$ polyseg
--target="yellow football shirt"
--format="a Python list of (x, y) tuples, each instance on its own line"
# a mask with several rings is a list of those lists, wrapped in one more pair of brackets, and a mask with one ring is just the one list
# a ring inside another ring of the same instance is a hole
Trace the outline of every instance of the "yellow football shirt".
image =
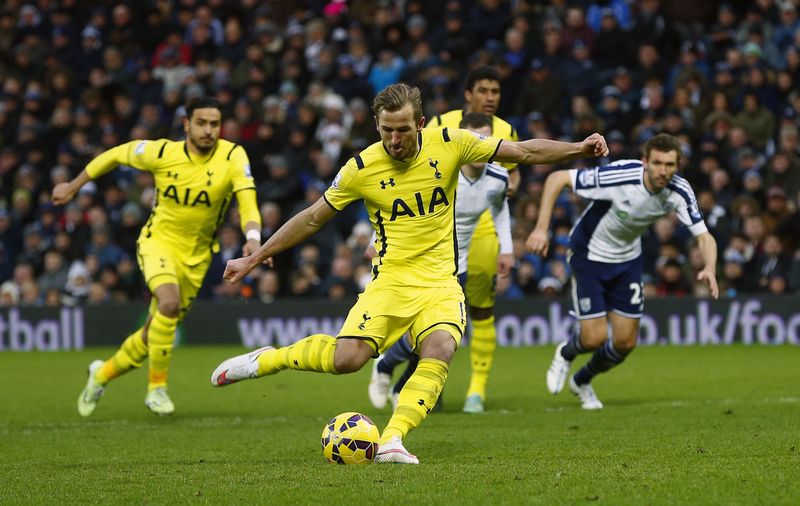
[[(465, 112), (461, 109), (456, 109), (443, 114), (435, 116), (427, 126), (435, 128), (440, 127), (458, 128)], [(493, 137), (515, 142), (519, 139), (515, 128), (509, 123), (493, 114), (492, 119)], [(482, 215), (473, 233), (473, 236), (495, 235), (496, 233), (490, 211), (486, 210)], [(509, 171), (516, 169), (517, 164), (511, 163), (499, 163)]]
[(418, 135), (419, 151), (413, 159), (406, 161), (395, 160), (389, 156), (381, 142), (375, 143), (347, 162), (339, 172), (324, 197), (334, 209), (341, 210), (355, 200), (364, 199), (376, 237), (376, 255), (373, 259), (373, 279), (378, 278), (405, 286), (449, 286), (457, 270), (457, 253), (454, 212), (459, 169), (463, 164), (478, 161), (491, 161), (500, 145), (501, 139), (480, 136), (467, 130), (446, 128), (424, 129)]
[(156, 195), (155, 203), (147, 222), (141, 231), (138, 242), (153, 241), (173, 248), (185, 263), (190, 265), (201, 262), (217, 247), (215, 234), (218, 227), (224, 219), (233, 195), (240, 191), (255, 188), (247, 155), (242, 147), (229, 141), (219, 139), (213, 153), (205, 157), (189, 153), (185, 141), (160, 140), (135, 140), (116, 147), (99, 156), (85, 168), (89, 176), (94, 178), (108, 171), (106, 155), (116, 158), (118, 162), (153, 174), (155, 183)]

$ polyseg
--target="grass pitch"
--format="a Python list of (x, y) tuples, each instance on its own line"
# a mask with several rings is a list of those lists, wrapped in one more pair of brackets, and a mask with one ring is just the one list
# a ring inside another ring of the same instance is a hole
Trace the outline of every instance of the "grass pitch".
[(458, 351), (444, 395), (445, 411), (431, 416), (406, 439), (406, 446), (420, 457), (421, 466), (329, 466), (323, 459), (318, 439), (325, 422), (342, 411), (361, 411), (383, 428), (390, 412), (373, 410), (365, 394), (370, 366), (356, 374), (337, 377), (289, 371), (274, 376), (214, 390), (209, 384), (210, 371), (223, 359), (243, 351), (240, 347), (188, 347), (175, 350), (169, 390), (178, 410), (173, 417), (157, 418), (144, 407), (145, 371), (135, 371), (110, 384), (93, 418), (80, 419), (75, 406), (89, 360), (110, 355), (110, 348), (68, 353), (0, 353), (0, 367), (4, 386), (0, 416), (0, 504), (172, 504), (176, 503), (335, 504), (584, 504), (796, 504), (800, 493), (800, 393), (798, 387), (800, 347), (654, 347), (638, 349), (626, 364), (594, 381), (605, 410), (585, 413), (568, 391), (552, 397), (543, 385), (553, 348), (498, 349), (484, 415), (467, 415), (460, 412), (468, 378), (468, 347)]

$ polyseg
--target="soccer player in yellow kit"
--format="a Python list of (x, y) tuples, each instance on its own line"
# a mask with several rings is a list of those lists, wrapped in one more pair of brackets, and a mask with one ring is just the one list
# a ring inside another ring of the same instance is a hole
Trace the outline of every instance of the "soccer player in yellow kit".
[(577, 144), (542, 140), (509, 143), (493, 137), (483, 137), (467, 130), (446, 128), (426, 129), (419, 89), (401, 83), (388, 86), (374, 98), (373, 109), (381, 141), (366, 148), (344, 165), (327, 191), (319, 200), (287, 222), (255, 254), (228, 261), (224, 277), (234, 284), (262, 262), (311, 236), (347, 204), (363, 198), (377, 236), (372, 279), (349, 313), (337, 337), (318, 333), (279, 349), (267, 346), (223, 361), (211, 375), (212, 386), (221, 386), (290, 369), (337, 374), (355, 372), (407, 332), (420, 356), (419, 365), (399, 395), (398, 404), (379, 441), (375, 461), (416, 464), (420, 461), (403, 447), (402, 437), (421, 423), (435, 403), (447, 377), (449, 364), (464, 332), (466, 321), (463, 292), (457, 280), (457, 255), (454, 212), (459, 169), (465, 163), (493, 160), (530, 163), (550, 163), (589, 156), (600, 156), (607, 152), (605, 141), (598, 133)]
[[(488, 209), (482, 215), (475, 229), (468, 253), (467, 279), (465, 289), (472, 329), (470, 347), (471, 377), (464, 408), (465, 412), (482, 412), (486, 393), (486, 388), (496, 346), (496, 333), (494, 312), (495, 298), (495, 284), (498, 268), (499, 244), (491, 213)], [(470, 71), (466, 77), (464, 92), (465, 103), (463, 109), (455, 109), (432, 119), (429, 127), (441, 127), (458, 128), (465, 113), (475, 112), (485, 114), (492, 118), (492, 136), (511, 141), (518, 141), (517, 133), (512, 125), (495, 115), (500, 102), (500, 75), (494, 67), (482, 66)], [(520, 176), (515, 163), (501, 163), (509, 172), (508, 197), (512, 196), (520, 185)]]
[(235, 195), (247, 242), (243, 248), (245, 255), (256, 251), (260, 245), (261, 220), (248, 158), (243, 147), (220, 138), (221, 116), (220, 105), (215, 99), (204, 97), (187, 104), (184, 122), (186, 141), (156, 140), (135, 140), (115, 147), (94, 158), (76, 178), (53, 188), (53, 203), (63, 205), (70, 201), (83, 185), (122, 164), (153, 173), (157, 192), (155, 204), (137, 242), (137, 259), (147, 285), (153, 296), (146, 322), (126, 339), (116, 353), (106, 361), (96, 360), (90, 364), (88, 381), (78, 400), (78, 412), (86, 418), (93, 413), (107, 382), (140, 365), (149, 357), (148, 390), (144, 404), (157, 415), (173, 414), (175, 408), (167, 392), (167, 375), (177, 326), (190, 309), (210, 264), (213, 251), (219, 249), (214, 235)]

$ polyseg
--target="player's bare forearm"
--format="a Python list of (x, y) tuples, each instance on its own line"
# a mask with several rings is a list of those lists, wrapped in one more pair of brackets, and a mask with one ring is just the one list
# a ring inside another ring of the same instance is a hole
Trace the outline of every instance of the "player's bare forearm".
[(535, 229), (540, 232), (546, 232), (549, 228), (553, 210), (556, 200), (564, 188), (570, 184), (569, 172), (566, 170), (552, 172), (546, 179), (541, 201), (539, 207), (539, 213)]
[(521, 183), (521, 175), (519, 169), (515, 168), (514, 170), (509, 171), (509, 177), (507, 193), (507, 197), (513, 197), (517, 192)]
[(717, 245), (715, 240), (710, 233), (706, 232), (698, 236), (698, 247), (703, 257), (705, 265), (705, 270), (708, 270), (712, 273), (716, 274), (717, 252)]
[(54, 187), (51, 197), (54, 204), (59, 205), (64, 205), (70, 202), (78, 191), (87, 183), (92, 179), (85, 170), (82, 170), (79, 175), (68, 182), (60, 183)]
[(717, 247), (716, 242), (711, 234), (707, 232), (698, 236), (698, 246), (704, 259), (705, 265), (703, 269), (698, 273), (697, 278), (699, 281), (703, 281), (707, 283), (709, 287), (710, 295), (716, 300), (719, 296), (719, 287), (716, 278)]
[(549, 164), (591, 157), (604, 156), (609, 152), (604, 138), (600, 135), (595, 133), (588, 137), (583, 142), (571, 143), (542, 139), (534, 139), (518, 142), (509, 142), (505, 141), (501, 143), (495, 156), (495, 160), (499, 162), (509, 162), (527, 164)]
[(314, 234), (337, 212), (322, 198), (321, 198), (313, 204), (293, 217), (275, 232), (250, 258), (250, 263), (253, 267), (279, 253), (301, 242)]

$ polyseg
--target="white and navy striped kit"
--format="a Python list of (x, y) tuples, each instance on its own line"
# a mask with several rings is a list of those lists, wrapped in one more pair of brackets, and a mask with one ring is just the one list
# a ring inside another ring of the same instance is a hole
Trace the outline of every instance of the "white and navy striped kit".
[(678, 218), (695, 237), (707, 231), (693, 191), (685, 179), (676, 174), (664, 190), (656, 194), (649, 192), (644, 184), (644, 166), (641, 160), (620, 160), (606, 166), (569, 170), (571, 185), (577, 195), (592, 201), (570, 231), (570, 243), (572, 254), (570, 261), (574, 276), (573, 289), (574, 309), (580, 319), (599, 317), (611, 311), (630, 317), (640, 317), (643, 309), (642, 286), (642, 257), (641, 236), (653, 222), (672, 211), (676, 212)]
[(468, 253), (474, 231), (480, 217), (487, 209), (491, 210), (499, 240), (501, 254), (512, 253), (512, 242), (510, 228), (510, 216), (506, 196), (508, 185), (508, 173), (506, 169), (499, 165), (492, 163), (486, 163), (482, 174), (477, 178), (473, 180), (464, 175), (462, 170), (459, 174), (455, 218), (458, 252), (458, 274), (463, 274), (467, 269)]

